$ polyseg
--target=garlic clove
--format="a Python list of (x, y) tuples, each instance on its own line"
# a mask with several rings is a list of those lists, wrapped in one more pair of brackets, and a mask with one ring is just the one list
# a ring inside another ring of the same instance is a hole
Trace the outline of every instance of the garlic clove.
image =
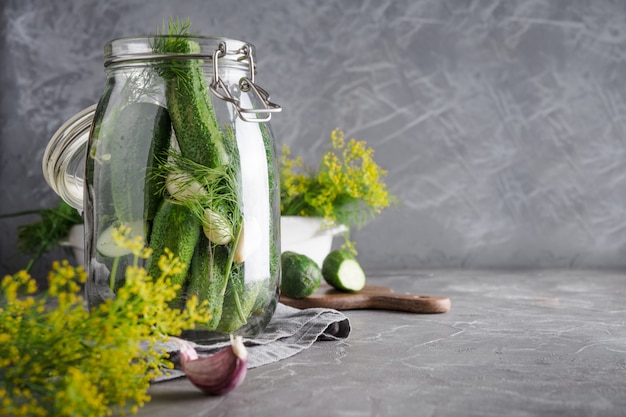
[(231, 391), (240, 385), (245, 378), (247, 371), (247, 351), (245, 347), (241, 336), (235, 336), (231, 335), (231, 345), (223, 349), (212, 355), (204, 357), (198, 357), (196, 351), (187, 343), (179, 339), (181, 362), (181, 367), (190, 381), (197, 387), (204, 392), (211, 395), (222, 395)]
[(182, 339), (175, 337), (171, 337), (179, 344), (179, 351), (181, 358), (184, 357), (187, 361), (194, 360), (198, 359), (199, 357), (196, 350), (192, 346), (190, 343)]
[(207, 192), (202, 185), (198, 182), (189, 174), (180, 172), (172, 172), (167, 175), (166, 182), (166, 188), (170, 195), (176, 200), (180, 202), (192, 202), (199, 201), (208, 196)]
[(228, 243), (232, 240), (232, 230), (228, 221), (225, 217), (213, 210), (206, 208), (204, 211), (204, 219), (203, 230), (207, 238), (213, 243), (217, 245), (224, 245)]
[(258, 221), (253, 217), (249, 217), (244, 220), (244, 224), (235, 250), (234, 257), (235, 262), (242, 263), (260, 246), (261, 240), (261, 229)]

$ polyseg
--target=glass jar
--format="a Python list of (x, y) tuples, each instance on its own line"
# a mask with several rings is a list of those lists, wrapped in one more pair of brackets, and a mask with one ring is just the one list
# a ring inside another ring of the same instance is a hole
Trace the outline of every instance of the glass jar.
[[(185, 265), (172, 276), (172, 282), (181, 284), (176, 303), (182, 307), (191, 294), (208, 301), (212, 314), (211, 322), (183, 335), (195, 341), (219, 340), (232, 333), (250, 337), (262, 331), (270, 320), (277, 304), (280, 275), (279, 187), (274, 143), (269, 123), (272, 114), (281, 108), (270, 101), (267, 92), (255, 84), (254, 46), (241, 41), (211, 37), (162, 36), (124, 38), (111, 41), (105, 47), (106, 84), (98, 104), (84, 110), (65, 123), (52, 137), (44, 155), (43, 168), (46, 181), (67, 203), (83, 212), (85, 224), (85, 263), (88, 273), (86, 296), (90, 306), (113, 296), (124, 281), (126, 266), (142, 265), (152, 277), (160, 276), (163, 265), (157, 260), (171, 253)], [(130, 243), (139, 237), (153, 252), (147, 260), (140, 257)]]

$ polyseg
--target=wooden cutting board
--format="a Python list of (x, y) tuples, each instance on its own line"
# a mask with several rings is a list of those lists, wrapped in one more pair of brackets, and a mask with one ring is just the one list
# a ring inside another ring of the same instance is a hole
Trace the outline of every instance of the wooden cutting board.
[(360, 291), (351, 293), (338, 291), (326, 285), (322, 285), (318, 290), (308, 297), (296, 299), (281, 295), (280, 301), (286, 305), (301, 309), (319, 307), (340, 310), (363, 309), (379, 309), (400, 311), (416, 313), (443, 313), (449, 311), (451, 303), (449, 298), (438, 296), (428, 296), (393, 292), (390, 288), (382, 286), (367, 285)]

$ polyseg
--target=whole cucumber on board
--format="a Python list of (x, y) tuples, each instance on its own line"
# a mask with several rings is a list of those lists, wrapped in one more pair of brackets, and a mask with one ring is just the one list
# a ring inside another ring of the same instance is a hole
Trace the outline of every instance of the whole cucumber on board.
[(186, 206), (174, 203), (167, 199), (164, 199), (155, 217), (150, 238), (150, 246), (154, 252), (148, 261), (146, 269), (149, 275), (156, 279), (162, 274), (158, 266), (159, 258), (166, 253), (164, 249), (168, 249), (185, 264), (181, 272), (171, 277), (172, 283), (181, 285), (178, 296), (173, 305), (181, 307), (185, 305), (182, 295), (185, 289), (187, 276), (194, 252), (200, 236), (201, 228), (197, 219)]
[(152, 103), (138, 102), (129, 104), (120, 110), (115, 120), (114, 128), (109, 133), (108, 150), (110, 154), (110, 164), (111, 194), (116, 216), (121, 222), (126, 223), (153, 219), (162, 198), (163, 179), (153, 173), (157, 168), (158, 162), (165, 159), (169, 148), (171, 136), (171, 125), (168, 111), (163, 107)]

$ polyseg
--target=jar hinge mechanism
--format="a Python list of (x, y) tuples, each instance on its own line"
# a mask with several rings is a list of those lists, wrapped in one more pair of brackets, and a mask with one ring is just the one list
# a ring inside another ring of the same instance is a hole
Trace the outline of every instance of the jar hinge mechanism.
[(238, 83), (240, 91), (253, 94), (261, 105), (261, 108), (247, 107), (242, 107), (240, 100), (234, 97), (219, 75), (219, 59), (225, 56), (227, 51), (225, 42), (221, 42), (213, 55), (213, 78), (209, 87), (213, 94), (220, 99), (230, 103), (234, 106), (240, 118), (247, 122), (255, 122), (257, 123), (268, 122), (271, 118), (272, 113), (280, 112), (282, 108), (269, 100), (269, 93), (254, 82), (255, 70), (256, 70), (252, 53), (251, 48), (248, 44), (244, 45), (235, 53), (244, 55), (237, 60), (248, 60), (250, 71), (250, 77), (242, 77)]

